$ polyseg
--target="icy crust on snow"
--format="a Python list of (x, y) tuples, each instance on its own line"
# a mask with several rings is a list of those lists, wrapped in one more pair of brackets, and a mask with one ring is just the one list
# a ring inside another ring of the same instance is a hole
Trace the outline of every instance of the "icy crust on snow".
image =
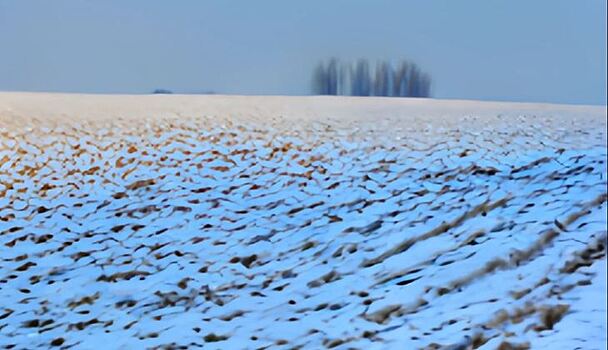
[(402, 349), (527, 348), (602, 349), (606, 343), (606, 139), (604, 121), (574, 127), (534, 117), (500, 118), (489, 124), (455, 115), (463, 124), (439, 128), (432, 123), (388, 126), (372, 120), (351, 125), (337, 121), (302, 123), (255, 123), (240, 119), (195, 117), (60, 122), (35, 118), (13, 127), (0, 127), (0, 346), (19, 348), (172, 348), (271, 349), (316, 348)]

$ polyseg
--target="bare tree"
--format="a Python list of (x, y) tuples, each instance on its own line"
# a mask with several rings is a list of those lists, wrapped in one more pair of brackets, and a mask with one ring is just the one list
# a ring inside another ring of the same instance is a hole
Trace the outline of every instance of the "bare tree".
[(432, 95), (430, 94), (431, 88), (431, 82), (432, 82), (430, 77), (431, 76), (426, 73), (425, 72), (422, 76), (421, 81), (421, 96), (419, 97), (429, 97)]
[(375, 74), (374, 85), (374, 96), (390, 96), (391, 92), (392, 92), (391, 83), (392, 68), (387, 62), (377, 63)]
[(402, 97), (407, 96), (408, 92), (408, 81), (409, 65), (406, 61), (402, 61), (396, 70), (394, 74), (393, 87), (393, 96), (398, 97)]
[(407, 83), (408, 89), (408, 93), (404, 96), (415, 97), (419, 97), (419, 91), (420, 73), (418, 68), (416, 64), (411, 64), (410, 67), (408, 77), (409, 78)]
[(332, 58), (329, 63), (327, 69), (327, 85), (328, 95), (337, 95), (338, 89), (338, 62), (336, 58)]
[(314, 70), (312, 82), (313, 88), (313, 93), (320, 95), (327, 95), (329, 91), (328, 92), (326, 81), (327, 83), (326, 71), (323, 63), (319, 63)]
[(371, 91), (371, 81), (369, 69), (369, 65), (367, 61), (360, 59), (357, 63), (354, 74), (353, 83), (353, 87), (352, 96), (369, 96)]
[(409, 97), (430, 97), (432, 79), (429, 74), (422, 72), (416, 64), (405, 60), (401, 61), (395, 70), (389, 62), (378, 62), (374, 71), (370, 73), (369, 62), (363, 59), (358, 60), (354, 67), (340, 62), (335, 58), (331, 58), (327, 64), (321, 63), (317, 65), (313, 73), (313, 93), (327, 95), (382, 96)]

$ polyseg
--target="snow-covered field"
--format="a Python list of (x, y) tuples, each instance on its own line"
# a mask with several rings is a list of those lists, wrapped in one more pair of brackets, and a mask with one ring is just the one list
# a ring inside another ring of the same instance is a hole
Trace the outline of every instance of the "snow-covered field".
[(0, 344), (8, 348), (103, 348), (316, 349), (321, 348), (356, 349), (602, 349), (606, 347), (606, 246), (607, 222), (606, 107), (595, 107), (380, 98), (190, 96), (100, 96), (3, 93), (0, 98)]

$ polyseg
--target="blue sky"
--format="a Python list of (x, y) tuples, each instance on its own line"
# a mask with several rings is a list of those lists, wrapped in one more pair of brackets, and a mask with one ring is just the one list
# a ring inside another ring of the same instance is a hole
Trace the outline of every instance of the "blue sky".
[(528, 1), (449, 1), (333, 0), (282, 1), (276, 0), (244, 1), (66, 0), (0, 0), (0, 90), (114, 93), (147, 93), (158, 87), (186, 93), (214, 91), (219, 93), (300, 95), (310, 93), (311, 72), (317, 61), (334, 56), (346, 60), (361, 58), (394, 60), (409, 58), (434, 77), (433, 96), (440, 98), (452, 98), (589, 104), (606, 104), (606, 2), (597, 0), (573, 1), (546, 0)]

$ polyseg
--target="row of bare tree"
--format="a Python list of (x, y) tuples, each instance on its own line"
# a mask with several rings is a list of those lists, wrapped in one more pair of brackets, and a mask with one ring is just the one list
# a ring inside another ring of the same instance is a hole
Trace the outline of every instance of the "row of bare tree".
[(430, 97), (431, 79), (429, 75), (421, 71), (416, 64), (403, 60), (394, 67), (388, 62), (377, 62), (376, 67), (372, 72), (368, 61), (363, 59), (358, 60), (355, 65), (343, 63), (334, 58), (326, 62), (319, 63), (313, 74), (313, 94), (322, 95), (382, 96), (405, 97)]

